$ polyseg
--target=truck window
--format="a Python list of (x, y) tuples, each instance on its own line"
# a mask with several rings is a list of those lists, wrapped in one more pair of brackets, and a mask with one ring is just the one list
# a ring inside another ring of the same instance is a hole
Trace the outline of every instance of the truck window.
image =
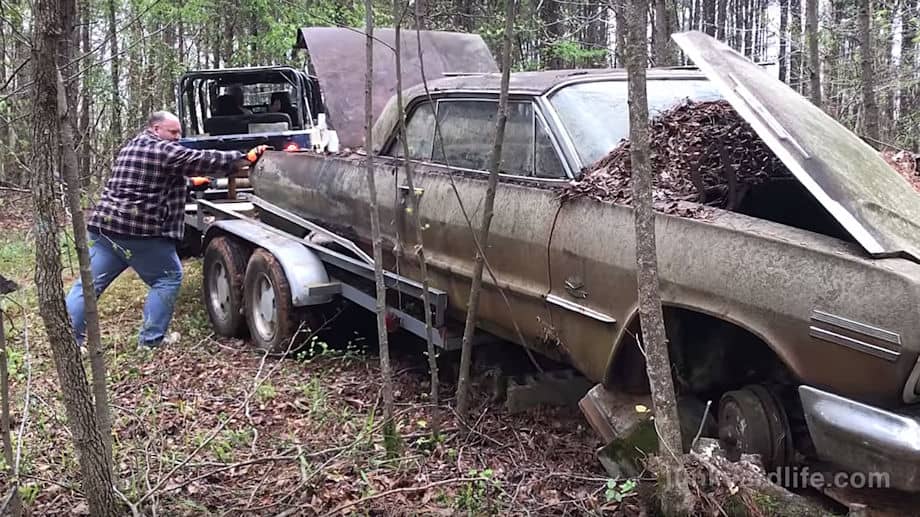
[[(443, 142), (443, 149), (438, 141), (434, 142), (432, 161), (460, 168), (476, 170), (487, 170), (495, 132), (498, 101), (488, 100), (441, 100), (438, 104), (438, 121)], [(534, 155), (534, 112), (531, 102), (510, 102), (509, 107), (509, 115), (505, 130), (505, 138), (500, 171), (507, 174), (529, 176), (533, 175)]]

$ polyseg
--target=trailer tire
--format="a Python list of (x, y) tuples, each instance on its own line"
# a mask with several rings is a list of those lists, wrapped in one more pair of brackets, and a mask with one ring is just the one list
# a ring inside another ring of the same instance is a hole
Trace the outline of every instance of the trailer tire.
[(246, 321), (243, 309), (243, 284), (248, 254), (247, 248), (239, 241), (231, 237), (219, 236), (210, 241), (205, 251), (203, 259), (202, 290), (203, 302), (206, 308), (210, 322), (216, 334), (226, 337), (242, 337), (246, 331)]
[(257, 249), (250, 258), (246, 270), (243, 293), (246, 319), (253, 344), (260, 349), (272, 354), (283, 354), (297, 349), (290, 343), (298, 330), (300, 320), (292, 302), (291, 290), (282, 266), (271, 253), (263, 249)]

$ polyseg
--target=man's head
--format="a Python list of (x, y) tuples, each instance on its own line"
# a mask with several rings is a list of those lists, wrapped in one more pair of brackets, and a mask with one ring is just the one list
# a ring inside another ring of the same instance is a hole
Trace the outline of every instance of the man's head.
[(158, 137), (165, 140), (176, 141), (181, 137), (181, 126), (178, 117), (170, 112), (164, 111), (159, 111), (152, 113), (148, 120), (148, 129)]

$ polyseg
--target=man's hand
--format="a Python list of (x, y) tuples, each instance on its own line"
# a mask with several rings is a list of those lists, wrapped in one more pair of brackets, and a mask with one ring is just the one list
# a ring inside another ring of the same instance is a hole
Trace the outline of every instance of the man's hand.
[(190, 189), (194, 191), (202, 191), (206, 190), (211, 186), (212, 180), (210, 177), (190, 177), (188, 180)]
[(264, 152), (270, 148), (268, 145), (260, 145), (253, 148), (246, 153), (246, 159), (250, 162), (248, 163), (254, 164), (261, 156)]

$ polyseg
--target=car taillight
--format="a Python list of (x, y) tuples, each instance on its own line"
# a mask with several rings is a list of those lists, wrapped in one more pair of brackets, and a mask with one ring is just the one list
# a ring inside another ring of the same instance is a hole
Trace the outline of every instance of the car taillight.
[(285, 151), (290, 152), (298, 151), (300, 149), (296, 142), (291, 142), (287, 144), (286, 144), (284, 148)]

